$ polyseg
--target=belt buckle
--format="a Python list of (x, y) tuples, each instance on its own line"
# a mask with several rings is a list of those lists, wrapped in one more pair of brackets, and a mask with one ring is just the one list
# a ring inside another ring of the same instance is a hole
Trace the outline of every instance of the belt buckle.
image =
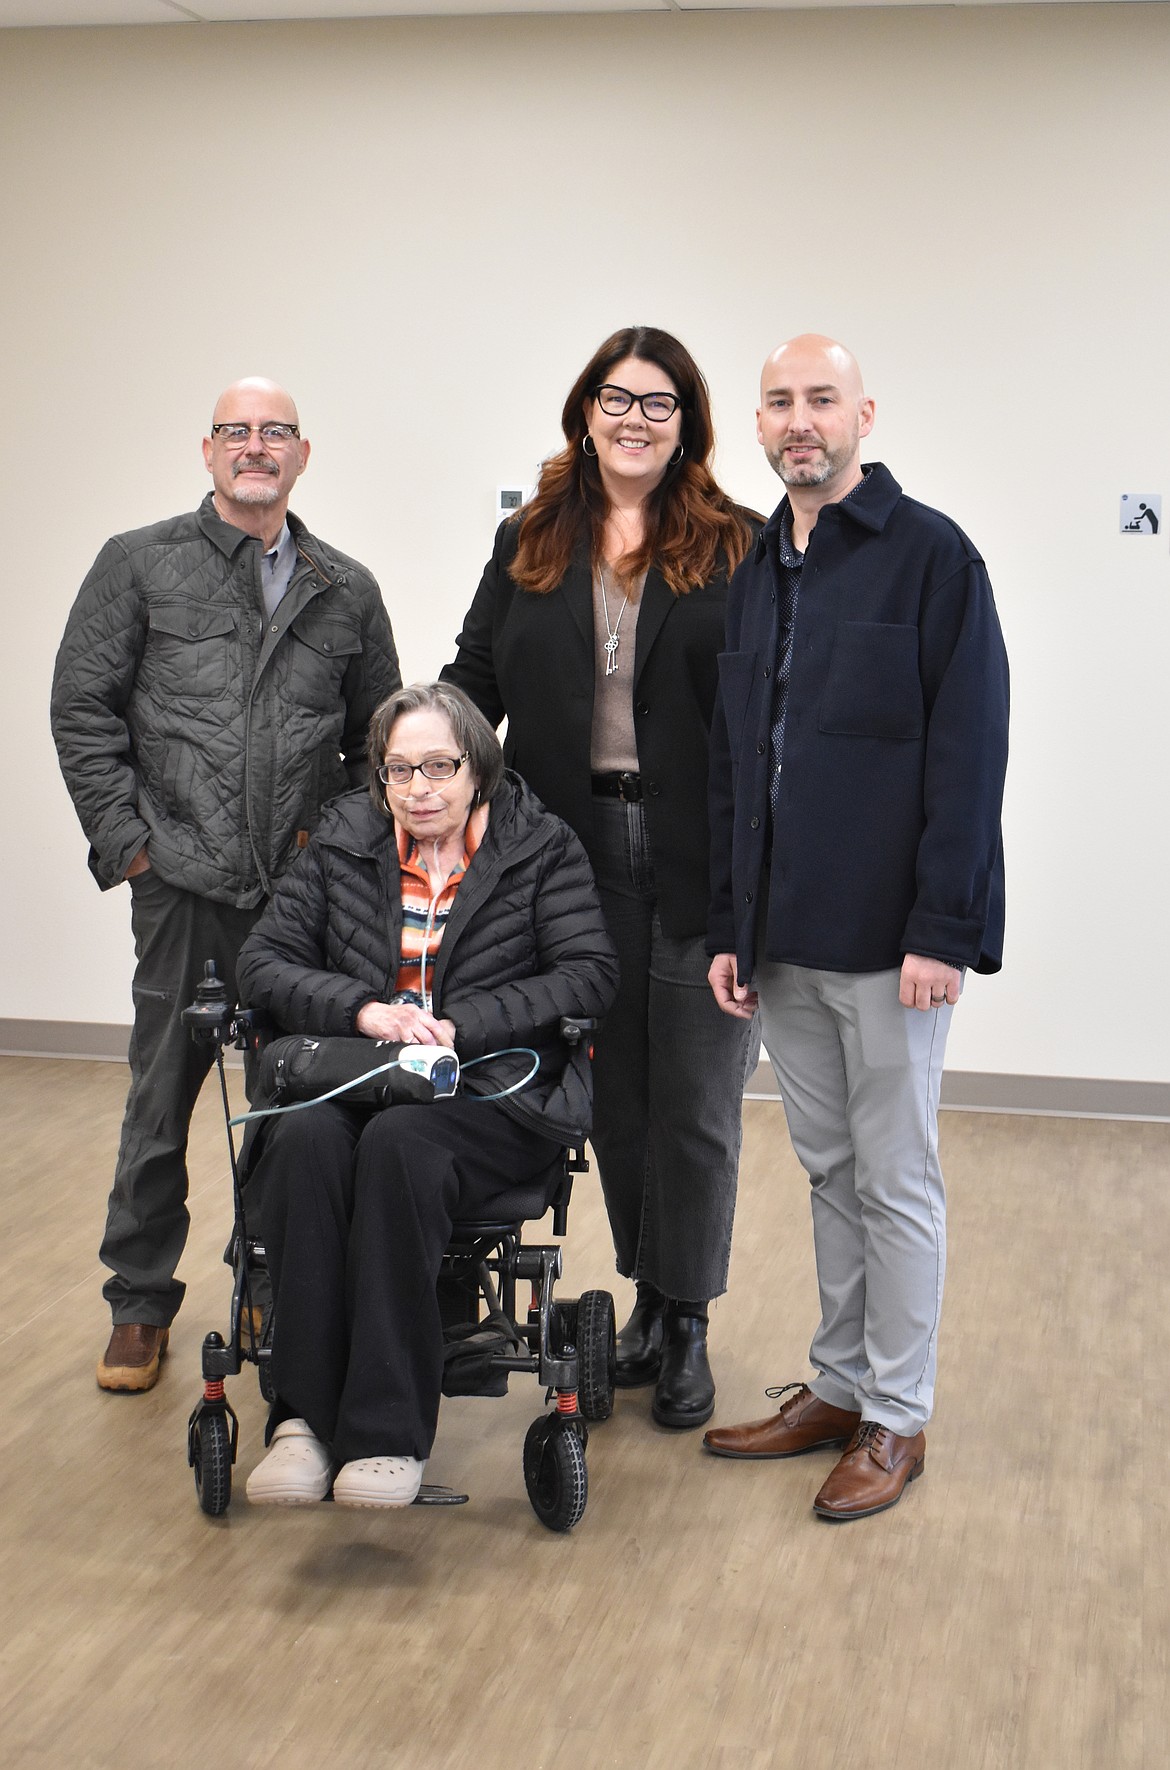
[[(618, 775), (618, 796), (620, 801), (626, 803), (636, 803), (640, 801), (641, 794), (639, 776), (629, 771), (620, 771)], [(627, 784), (633, 788), (633, 792), (627, 792)]]

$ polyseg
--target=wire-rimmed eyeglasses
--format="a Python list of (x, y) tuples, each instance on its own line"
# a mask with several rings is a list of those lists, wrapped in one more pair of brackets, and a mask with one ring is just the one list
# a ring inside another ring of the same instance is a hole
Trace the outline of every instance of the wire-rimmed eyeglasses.
[(638, 395), (618, 385), (609, 383), (598, 386), (594, 391), (594, 396), (604, 413), (611, 416), (621, 416), (627, 413), (635, 402), (639, 405), (646, 420), (659, 423), (669, 420), (684, 402), (678, 396), (664, 392), (654, 392)]
[(464, 753), (457, 758), (443, 757), (429, 757), (417, 764), (396, 760), (378, 766), (376, 772), (380, 783), (401, 788), (409, 785), (415, 773), (420, 771), (427, 780), (445, 781), (454, 778), (461, 766), (469, 761), (471, 753)]
[(211, 434), (233, 447), (247, 444), (252, 434), (256, 433), (267, 446), (280, 445), (300, 436), (299, 427), (294, 424), (274, 422), (257, 425), (229, 423), (212, 423)]

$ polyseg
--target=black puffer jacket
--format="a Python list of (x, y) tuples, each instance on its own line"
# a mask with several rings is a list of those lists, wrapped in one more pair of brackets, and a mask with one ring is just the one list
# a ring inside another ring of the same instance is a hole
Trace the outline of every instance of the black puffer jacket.
[(266, 619), (260, 590), (260, 543), (218, 517), (210, 494), (198, 511), (110, 539), (102, 550), (76, 598), (58, 655), (52, 693), (52, 728), (65, 781), (91, 847), (90, 865), (103, 889), (118, 884), (145, 843), (152, 867), (165, 882), (215, 900), (249, 906), (261, 901), (311, 832), (324, 802), (364, 778), (367, 729), (373, 709), (402, 682), (391, 629), (377, 584), (365, 568), (316, 539), (292, 513), (287, 518), (299, 555), (289, 587), (272, 620)]
[[(540, 1053), (541, 1069), (525, 1090), (499, 1103), (511, 1116), (557, 1141), (571, 1142), (588, 1133), (591, 1116), (591, 1085), (587, 1055), (569, 1052), (558, 1034), (561, 1015), (604, 1015), (617, 991), (617, 959), (603, 921), (589, 864), (576, 837), (511, 773), (492, 800), (487, 831), (456, 894), (435, 965), (433, 1012), (454, 1023), (460, 1062), (514, 1046), (528, 1046)], [(284, 1031), (353, 1036), (357, 1013), (369, 1001), (389, 999), (396, 987), (402, 918), (400, 876), (394, 825), (363, 792), (347, 794), (328, 809), (314, 838), (290, 871), (241, 949), (238, 972), (243, 1000), (269, 1014)], [(465, 1072), (468, 1091), (491, 1095), (519, 1080), (531, 1065), (526, 1057), (504, 1057)]]

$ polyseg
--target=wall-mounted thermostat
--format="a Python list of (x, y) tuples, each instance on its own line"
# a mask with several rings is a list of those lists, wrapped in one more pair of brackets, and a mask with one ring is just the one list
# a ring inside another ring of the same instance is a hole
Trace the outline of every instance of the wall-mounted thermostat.
[(496, 526), (519, 510), (532, 496), (535, 489), (534, 485), (518, 486), (498, 486), (496, 498)]
[(1157, 535), (1161, 527), (1161, 512), (1162, 498), (1160, 494), (1129, 494), (1121, 494), (1120, 507), (1120, 531), (1125, 534)]

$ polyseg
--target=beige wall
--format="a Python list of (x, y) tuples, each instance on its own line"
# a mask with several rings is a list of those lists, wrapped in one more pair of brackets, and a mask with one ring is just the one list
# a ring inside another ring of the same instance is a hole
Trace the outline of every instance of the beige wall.
[(446, 658), (490, 543), (495, 484), (522, 478), (555, 443), (564, 388), (611, 327), (641, 319), (677, 330), (705, 366), (716, 400), (722, 478), (742, 499), (770, 509), (778, 491), (753, 439), (758, 360), (779, 337), (813, 326), (842, 335), (860, 354), (879, 407), (871, 453), (972, 532), (991, 566), (1013, 659), (1016, 713), (1008, 805), (1009, 941), (1002, 978), (971, 981), (949, 1053), (956, 1069), (1167, 1080), (1166, 654), (1170, 613), (1170, 547), (1117, 536), (1119, 492), (1169, 489), (1165, 171), (1170, 155), (1170, 8), (1079, 5), (1004, 9), (426, 21), (0, 33), (4, 383), (2, 423), (6, 608), (3, 703), (7, 836), (0, 914), (8, 937), (0, 1015), (125, 1022), (131, 959), (125, 893), (98, 895), (54, 761), (45, 712), (53, 654), (75, 589), (105, 535), (191, 506), (205, 490), (197, 444), (215, 391), (241, 372), (270, 372), (293, 388), (316, 451), (296, 504), (314, 528), (372, 565), (384, 586), (409, 675), (431, 674)]

